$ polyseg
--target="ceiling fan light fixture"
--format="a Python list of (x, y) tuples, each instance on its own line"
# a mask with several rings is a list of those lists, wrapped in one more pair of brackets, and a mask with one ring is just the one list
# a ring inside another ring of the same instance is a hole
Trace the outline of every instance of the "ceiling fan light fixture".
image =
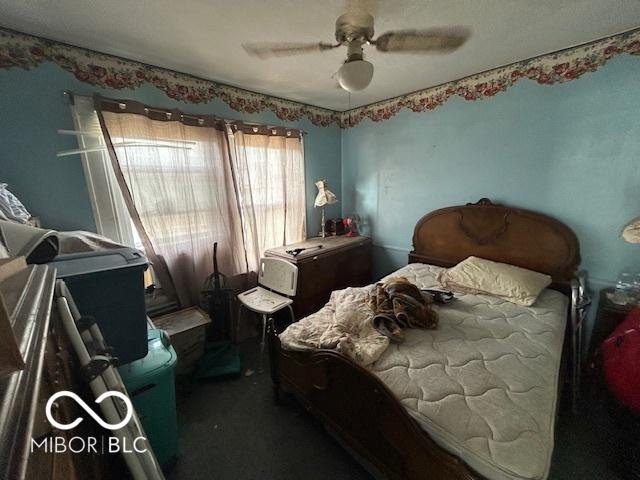
[(360, 91), (367, 87), (370, 83), (372, 79), (374, 70), (373, 64), (365, 60), (357, 60), (347, 61), (341, 66), (336, 75), (338, 82), (343, 89), (350, 92)]
[(416, 29), (394, 30), (386, 32), (374, 39), (374, 18), (367, 10), (366, 4), (359, 0), (347, 1), (347, 11), (336, 20), (335, 34), (336, 44), (322, 42), (316, 43), (303, 42), (294, 43), (278, 42), (250, 44), (242, 44), (249, 54), (262, 58), (328, 51), (341, 47), (347, 47), (346, 60), (332, 77), (336, 79), (340, 87), (349, 92), (361, 91), (369, 85), (372, 79), (374, 68), (372, 64), (364, 59), (364, 46), (374, 46), (377, 52), (386, 53), (419, 53), (426, 54), (451, 52), (462, 46), (468, 39), (471, 33), (470, 28), (461, 26), (435, 27), (420, 30)]

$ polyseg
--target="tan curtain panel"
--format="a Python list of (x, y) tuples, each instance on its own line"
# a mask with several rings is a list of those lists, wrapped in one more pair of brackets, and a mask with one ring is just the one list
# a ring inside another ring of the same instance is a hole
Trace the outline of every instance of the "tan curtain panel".
[(198, 294), (206, 277), (211, 273), (213, 243), (218, 242), (218, 262), (222, 272), (230, 276), (248, 271), (238, 199), (235, 188), (227, 134), (224, 124), (210, 118), (185, 117), (179, 112), (151, 111), (142, 105), (128, 102), (124, 105), (104, 102), (98, 106), (103, 126), (114, 157), (114, 168), (124, 182), (125, 197), (130, 197), (132, 217), (139, 222), (143, 232), (139, 232), (167, 268), (180, 303), (183, 307), (198, 304)]
[(243, 220), (247, 258), (250, 271), (256, 271), (259, 259), (266, 249), (305, 240), (305, 195), (304, 156), (302, 139), (300, 133), (279, 129), (261, 129), (251, 127), (232, 125), (230, 137), (233, 161)]

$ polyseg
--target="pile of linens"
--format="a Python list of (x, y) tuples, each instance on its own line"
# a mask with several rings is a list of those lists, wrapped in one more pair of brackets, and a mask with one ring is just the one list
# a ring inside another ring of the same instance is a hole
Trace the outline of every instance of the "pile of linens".
[(402, 330), (406, 328), (437, 328), (438, 314), (432, 309), (433, 297), (430, 293), (423, 291), (403, 277), (391, 277), (383, 283), (363, 288), (349, 288), (333, 292), (328, 303), (322, 310), (291, 325), (279, 337), (284, 348), (291, 350), (334, 349), (348, 356), (357, 362), (366, 366), (376, 361), (388, 347), (391, 341), (400, 342), (404, 339)]

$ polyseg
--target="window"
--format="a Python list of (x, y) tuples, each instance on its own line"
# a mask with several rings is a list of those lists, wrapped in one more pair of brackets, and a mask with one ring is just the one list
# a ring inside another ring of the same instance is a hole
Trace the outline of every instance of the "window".
[(303, 144), (301, 138), (272, 135), (246, 134), (240, 131), (232, 134), (231, 139), (234, 153), (233, 160), (241, 207), (247, 251), (251, 261), (257, 262), (266, 249), (305, 240), (305, 192)]
[[(83, 153), (81, 157), (91, 204), (98, 233), (119, 243), (142, 249), (142, 244), (129, 215), (112, 168), (110, 159), (105, 149)], [(72, 108), (72, 114), (76, 131), (84, 133), (78, 136), (79, 149), (90, 149), (94, 147), (106, 147), (97, 115), (94, 109), (93, 101), (90, 97), (76, 96)]]
[[(186, 125), (182, 123), (153, 120), (141, 114), (105, 112), (105, 120), (121, 171), (148, 237), (159, 254), (168, 259), (194, 255), (206, 256), (206, 266), (211, 268), (209, 247), (216, 241), (226, 244), (235, 243), (234, 230), (240, 232), (244, 261), (228, 265), (228, 273), (255, 269), (265, 249), (304, 240), (305, 234), (304, 152), (301, 138), (264, 134), (245, 134), (240, 131), (216, 134), (214, 129)], [(85, 153), (83, 161), (98, 232), (121, 243), (142, 248), (142, 243), (132, 222), (106, 149)], [(105, 146), (92, 98), (78, 96), (73, 107), (76, 129), (87, 133), (79, 137), (80, 147)]]

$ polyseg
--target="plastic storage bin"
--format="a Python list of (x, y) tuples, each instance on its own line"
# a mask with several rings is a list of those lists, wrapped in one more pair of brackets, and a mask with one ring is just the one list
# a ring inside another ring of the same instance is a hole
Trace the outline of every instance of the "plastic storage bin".
[(165, 332), (151, 328), (148, 332), (148, 353), (146, 357), (119, 368), (120, 373), (124, 383), (158, 461), (165, 468), (173, 464), (177, 456), (178, 449), (177, 423), (175, 393), (174, 372), (177, 361), (177, 356)]
[(132, 248), (117, 249), (73, 254), (60, 255), (48, 264), (57, 269), (57, 277), (64, 279), (80, 311), (85, 315), (95, 317), (107, 344), (113, 347), (115, 356), (124, 364), (144, 357), (147, 353), (147, 330), (144, 291), (144, 272), (148, 266), (147, 258), (139, 251)]

